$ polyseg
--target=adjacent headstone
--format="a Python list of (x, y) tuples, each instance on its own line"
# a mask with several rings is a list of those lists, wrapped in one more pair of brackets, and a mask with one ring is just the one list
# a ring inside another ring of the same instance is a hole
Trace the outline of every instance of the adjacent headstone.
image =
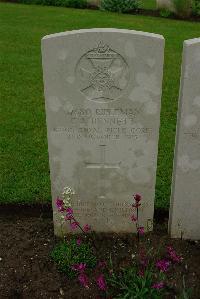
[(99, 7), (100, 5), (100, 0), (87, 0), (87, 2), (90, 6), (91, 5), (95, 7)]
[(190, 16), (192, 12), (192, 5), (193, 1), (191, 0), (185, 0), (181, 2), (180, 1), (170, 0), (157, 0), (157, 8), (161, 10), (164, 9), (174, 13), (180, 17), (185, 18)]
[[(154, 193), (156, 176), (157, 154), (159, 131), (161, 91), (162, 84), (164, 41), (162, 36), (154, 34), (134, 31), (114, 29), (90, 29), (60, 33), (47, 36), (42, 39), (42, 49), (45, 91), (49, 154), (54, 215), (55, 231), (57, 235), (61, 234), (60, 216), (55, 207), (55, 197), (60, 196), (64, 186), (71, 186), (76, 192), (72, 204), (76, 217), (81, 224), (89, 223), (96, 232), (134, 232), (134, 226), (130, 219), (131, 214), (132, 194), (136, 192), (143, 196), (140, 217), (140, 224), (151, 231), (154, 208)], [(68, 226), (64, 225), (65, 232), (69, 231)]]
[(188, 239), (200, 239), (200, 219), (199, 215), (200, 211), (200, 39), (192, 39), (184, 42), (181, 83), (179, 105), (176, 146), (174, 165), (174, 172), (172, 193), (169, 228), (172, 237)]
[(176, 11), (175, 8), (173, 0), (157, 0), (157, 8), (160, 9), (166, 9), (172, 12), (175, 12)]

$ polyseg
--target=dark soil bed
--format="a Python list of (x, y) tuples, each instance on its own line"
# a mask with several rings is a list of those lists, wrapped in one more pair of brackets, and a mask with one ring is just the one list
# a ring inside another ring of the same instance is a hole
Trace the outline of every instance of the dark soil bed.
[[(15, 207), (0, 207), (0, 298), (11, 298), (15, 299), (20, 298), (28, 298), (32, 299), (37, 298), (104, 298), (93, 285), (88, 289), (83, 289), (76, 280), (69, 281), (64, 274), (59, 273), (56, 267), (49, 257), (51, 251), (57, 241), (54, 236), (53, 231), (53, 224), (51, 216), (51, 211), (48, 207), (32, 208), (32, 216), (31, 209), (24, 206), (20, 210)], [(171, 285), (179, 289), (182, 284), (182, 276), (185, 275), (186, 286), (193, 288), (192, 298), (196, 299), (200, 298), (200, 243), (192, 241), (171, 240), (166, 233), (166, 221), (160, 225), (156, 224), (154, 233), (148, 234), (145, 240), (151, 241), (152, 245), (173, 245), (177, 252), (182, 255), (183, 259), (182, 263), (176, 267), (176, 271), (171, 271), (169, 281)], [(98, 234), (96, 237), (96, 242), (98, 250), (97, 255), (100, 260), (106, 259), (111, 252), (113, 262), (116, 267), (125, 266), (129, 264), (131, 259), (131, 255), (134, 251), (134, 247), (136, 242), (133, 235)], [(172, 287), (172, 291), (169, 298), (175, 298), (175, 292)]]

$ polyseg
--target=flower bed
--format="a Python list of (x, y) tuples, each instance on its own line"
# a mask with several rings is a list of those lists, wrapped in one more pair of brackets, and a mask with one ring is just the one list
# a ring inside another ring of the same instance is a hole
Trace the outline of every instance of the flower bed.
[[(102, 294), (97, 285), (89, 284), (89, 288), (82, 287), (77, 279), (69, 280), (66, 275), (59, 272), (56, 266), (49, 255), (57, 242), (53, 233), (53, 225), (51, 215), (51, 209), (42, 216), (39, 207), (35, 211), (35, 217), (31, 217), (29, 212), (27, 217), (25, 205), (18, 214), (10, 213), (6, 213), (2, 210), (0, 214), (0, 228), (1, 232), (0, 239), (0, 254), (1, 276), (0, 290), (1, 298), (68, 298), (72, 299), (79, 298), (101, 298)], [(194, 289), (190, 298), (197, 299), (200, 293), (200, 244), (197, 242), (193, 242), (169, 239), (166, 233), (166, 224), (165, 222), (160, 226), (156, 224), (154, 233), (149, 233), (143, 244), (145, 246), (150, 244), (156, 248), (159, 243), (162, 249), (160, 253), (164, 255), (166, 246), (170, 244), (183, 258), (183, 262), (174, 266), (169, 270), (167, 282), (171, 288), (170, 294), (167, 298), (174, 298), (177, 291), (182, 289), (183, 275), (185, 276), (186, 287)], [(109, 234), (99, 234), (94, 238), (98, 248), (96, 253), (99, 260), (107, 260), (110, 253), (112, 257), (113, 265), (116, 272), (120, 267), (125, 267), (133, 261), (135, 252), (137, 249), (137, 243), (132, 234), (123, 235)], [(89, 277), (90, 282), (93, 278), (92, 272)], [(11, 205), (9, 210), (12, 211)]]

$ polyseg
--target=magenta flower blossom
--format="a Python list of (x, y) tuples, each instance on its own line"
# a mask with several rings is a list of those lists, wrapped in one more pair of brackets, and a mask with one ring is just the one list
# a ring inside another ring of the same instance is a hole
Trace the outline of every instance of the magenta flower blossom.
[(73, 209), (69, 207), (66, 209), (67, 214), (69, 215), (73, 215)]
[(131, 216), (131, 220), (134, 222), (138, 221), (137, 220), (137, 218), (134, 214)]
[(160, 260), (156, 262), (156, 267), (162, 272), (167, 272), (169, 268), (170, 264), (171, 263), (167, 260), (163, 260), (165, 259), (161, 260)]
[(78, 229), (77, 228), (79, 225), (79, 223), (75, 221), (73, 222), (72, 223), (71, 221), (70, 226), (72, 230)]
[(79, 263), (81, 264), (76, 264), (72, 265), (72, 269), (81, 273), (83, 273), (84, 272), (86, 268), (86, 264), (84, 263)]
[(76, 243), (79, 247), (81, 245), (82, 241), (79, 237), (76, 241)]
[(99, 261), (98, 266), (97, 267), (101, 269), (105, 269), (107, 266), (107, 265), (106, 261)]
[(66, 213), (65, 220), (72, 220), (73, 218), (73, 209), (69, 207), (66, 209)]
[(140, 264), (145, 268), (147, 267), (148, 263), (149, 262), (147, 257), (145, 257), (140, 260)]
[(137, 194), (133, 195), (136, 202), (137, 203), (138, 203), (142, 200), (142, 196), (140, 194)]
[(154, 283), (152, 286), (152, 288), (159, 290), (163, 288), (164, 286), (164, 282), (157, 282), (159, 283)]
[(138, 234), (139, 232), (139, 235), (143, 235), (144, 233), (144, 227), (140, 226), (142, 227), (138, 227), (137, 230)]
[(74, 219), (73, 218), (73, 216), (71, 215), (67, 215), (69, 214), (65, 215), (65, 218), (63, 218), (67, 221)]
[(57, 209), (61, 212), (65, 211), (64, 210), (63, 204), (64, 204), (62, 199), (61, 199), (57, 197), (56, 201), (56, 205)]
[(138, 276), (143, 277), (144, 277), (144, 270), (142, 269), (140, 269), (138, 273)]
[(106, 291), (107, 287), (105, 279), (103, 274), (100, 274), (96, 281), (98, 286), (100, 290), (105, 291)]
[(131, 206), (134, 208), (138, 208), (142, 205), (139, 203), (142, 199), (142, 196), (139, 194), (134, 194), (133, 197), (135, 201), (135, 203)]
[(63, 206), (63, 200), (58, 197), (57, 196), (56, 202), (56, 206), (59, 207)]
[(89, 232), (91, 230), (91, 226), (87, 224), (83, 227), (84, 232)]
[(173, 262), (178, 263), (182, 261), (182, 257), (178, 255), (177, 254), (175, 250), (174, 250), (172, 246), (168, 246), (167, 249), (168, 254), (170, 258)]
[(78, 279), (81, 285), (86, 288), (89, 288), (89, 280), (88, 276), (84, 273), (80, 273), (78, 277)]
[(144, 269), (146, 268), (149, 262), (148, 258), (145, 252), (144, 248), (141, 248), (139, 251), (139, 261), (143, 268)]

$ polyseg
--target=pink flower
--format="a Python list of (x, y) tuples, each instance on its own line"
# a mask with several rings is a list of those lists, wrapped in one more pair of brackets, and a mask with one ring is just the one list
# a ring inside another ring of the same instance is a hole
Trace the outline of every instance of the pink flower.
[(76, 241), (76, 243), (79, 247), (81, 245), (82, 241), (79, 237)]
[(144, 277), (144, 270), (142, 269), (140, 269), (138, 273), (138, 276), (143, 277)]
[(70, 222), (70, 226), (72, 230), (78, 229), (77, 228), (79, 225), (79, 223), (75, 221), (71, 223)]
[(69, 215), (73, 215), (73, 209), (69, 207), (66, 209), (67, 214)]
[(100, 274), (96, 281), (98, 286), (100, 290), (105, 291), (106, 291), (107, 287), (105, 279), (103, 274)]
[(137, 194), (133, 195), (136, 202), (137, 203), (139, 203), (141, 201), (142, 197), (141, 195), (136, 193)]
[(152, 288), (159, 290), (163, 288), (164, 286), (164, 282), (160, 282), (158, 283), (154, 283), (152, 286)]
[(73, 218), (73, 216), (71, 215), (67, 215), (69, 214), (65, 215), (65, 218), (64, 218), (66, 221), (74, 219)]
[(148, 259), (149, 258), (145, 257), (140, 260), (140, 264), (145, 268), (147, 267), (148, 263)]
[(66, 210), (66, 214), (67, 213), (65, 217), (65, 220), (72, 220), (73, 218), (73, 209), (68, 207)]
[(83, 273), (84, 272), (86, 268), (86, 264), (84, 263), (79, 263), (81, 264), (76, 264), (72, 265), (72, 269), (81, 273)]
[(104, 269), (108, 266), (107, 265), (106, 261), (99, 261), (98, 266), (99, 268)]
[(61, 212), (65, 211), (64, 210), (63, 204), (64, 204), (62, 199), (61, 199), (57, 197), (56, 201), (56, 205), (57, 209)]
[(178, 263), (182, 261), (182, 257), (178, 255), (177, 254), (175, 250), (174, 250), (172, 246), (168, 246), (167, 249), (168, 254), (170, 258), (173, 262), (177, 262)]
[(56, 206), (59, 207), (63, 205), (63, 200), (58, 197), (57, 196), (56, 202)]
[(138, 234), (139, 232), (139, 235), (143, 235), (144, 233), (144, 227), (140, 226), (142, 227), (138, 227), (137, 230)]
[(161, 272), (165, 272), (168, 271), (169, 265), (170, 267), (170, 262), (167, 260), (163, 260), (165, 259), (161, 260), (160, 260), (156, 262), (156, 266)]
[(137, 220), (137, 218), (134, 214), (131, 216), (131, 220), (134, 222), (138, 221)]
[(142, 268), (146, 268), (148, 264), (148, 262), (149, 262), (145, 252), (144, 248), (141, 248), (139, 252), (139, 258), (140, 264), (144, 267)]
[(78, 279), (81, 285), (85, 287), (85, 288), (89, 288), (89, 280), (88, 276), (84, 273), (80, 273), (78, 277)]
[(91, 230), (91, 226), (87, 224), (83, 227), (84, 232), (89, 232)]

